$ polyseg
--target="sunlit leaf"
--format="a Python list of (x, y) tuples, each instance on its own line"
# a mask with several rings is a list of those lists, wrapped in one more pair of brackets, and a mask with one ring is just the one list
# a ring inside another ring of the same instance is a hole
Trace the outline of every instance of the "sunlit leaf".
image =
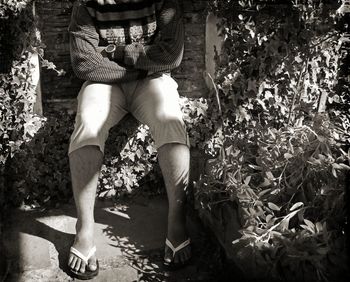
[(269, 201), (268, 206), (271, 210), (280, 211), (281, 208), (276, 205), (276, 204), (270, 202)]
[(298, 202), (294, 204), (290, 209), (290, 211), (292, 211), (304, 205), (304, 203), (302, 202)]

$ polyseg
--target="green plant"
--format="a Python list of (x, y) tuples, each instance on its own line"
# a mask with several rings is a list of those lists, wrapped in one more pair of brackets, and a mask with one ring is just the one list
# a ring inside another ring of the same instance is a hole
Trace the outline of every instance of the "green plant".
[(0, 182), (1, 204), (3, 208), (9, 198), (16, 198), (16, 192), (14, 188), (10, 194), (5, 195), (4, 190), (9, 188), (7, 179), (6, 170), (10, 165), (11, 158), (23, 150), (32, 139), (45, 122), (45, 118), (34, 113), (34, 106), (36, 99), (36, 85), (34, 85), (32, 77), (35, 66), (32, 61), (34, 54), (38, 54), (42, 61), (42, 66), (55, 69), (59, 74), (63, 74), (63, 71), (58, 71), (53, 64), (43, 59), (43, 48), (36, 26), (36, 22), (33, 12), (32, 5), (33, 1), (8, 1), (0, 4), (0, 41), (1, 45), (0, 56), (1, 63), (0, 86)]
[(233, 243), (238, 246), (237, 261), (249, 278), (289, 281), (323, 281), (329, 279), (344, 279), (335, 272), (345, 273), (344, 245), (345, 239), (343, 234), (345, 218), (345, 179), (349, 169), (348, 134), (347, 123), (333, 117), (336, 113), (344, 118), (348, 114), (343, 107), (335, 107), (326, 114), (320, 101), (326, 100), (328, 105), (336, 100), (341, 104), (337, 88), (340, 53), (340, 33), (335, 27), (335, 12), (338, 5), (329, 5), (324, 1), (291, 1), (275, 4), (271, 1), (209, 1), (213, 11), (222, 18), (221, 29), (224, 40), (223, 53), (217, 55), (217, 69), (214, 88), (215, 92), (209, 104), (220, 102), (214, 111), (220, 112), (216, 124), (215, 144), (222, 144), (216, 151), (216, 157), (208, 161), (206, 173), (196, 185), (196, 197), (202, 208), (210, 209), (220, 208), (220, 202), (235, 202), (240, 210), (242, 224), (241, 237)]

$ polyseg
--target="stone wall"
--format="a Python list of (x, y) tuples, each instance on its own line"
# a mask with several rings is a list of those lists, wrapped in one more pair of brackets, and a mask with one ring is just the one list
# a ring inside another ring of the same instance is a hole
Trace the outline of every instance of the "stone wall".
[[(46, 45), (45, 54), (45, 58), (55, 63), (58, 68), (63, 68), (67, 73), (62, 77), (58, 77), (54, 71), (43, 69), (42, 74), (42, 88), (43, 102), (47, 104), (54, 101), (74, 98), (77, 94), (82, 81), (76, 78), (70, 66), (69, 49), (69, 38), (67, 30), (69, 24), (72, 7), (72, 1), (62, 1), (42, 0), (36, 2), (36, 12), (38, 16), (43, 43)], [(204, 96), (207, 91), (203, 78), (203, 74), (205, 67), (205, 40), (206, 0), (182, 0), (181, 3), (184, 12), (185, 34), (185, 52), (182, 64), (178, 69), (174, 70), (173, 74), (179, 85), (179, 90), (182, 95), (189, 97), (197, 97)]]

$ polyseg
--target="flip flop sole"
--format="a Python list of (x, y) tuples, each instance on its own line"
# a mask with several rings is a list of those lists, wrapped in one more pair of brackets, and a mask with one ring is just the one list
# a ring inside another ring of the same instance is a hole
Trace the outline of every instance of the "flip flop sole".
[(189, 259), (182, 263), (176, 263), (170, 262), (170, 263), (165, 261), (164, 259), (163, 264), (163, 265), (166, 270), (173, 271), (180, 270), (178, 269), (184, 268), (189, 265), (192, 258), (191, 256)]
[(78, 272), (74, 270), (70, 269), (71, 276), (78, 279), (83, 280), (90, 280), (97, 276), (99, 272), (99, 263), (97, 259), (96, 261), (96, 265), (97, 267), (95, 271), (87, 271), (84, 273)]

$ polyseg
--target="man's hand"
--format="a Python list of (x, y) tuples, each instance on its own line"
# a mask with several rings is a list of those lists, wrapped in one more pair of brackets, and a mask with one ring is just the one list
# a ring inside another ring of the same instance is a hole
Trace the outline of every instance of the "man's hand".
[(101, 46), (97, 47), (97, 51), (104, 57), (108, 57), (106, 52), (105, 49), (107, 47), (99, 47)]

